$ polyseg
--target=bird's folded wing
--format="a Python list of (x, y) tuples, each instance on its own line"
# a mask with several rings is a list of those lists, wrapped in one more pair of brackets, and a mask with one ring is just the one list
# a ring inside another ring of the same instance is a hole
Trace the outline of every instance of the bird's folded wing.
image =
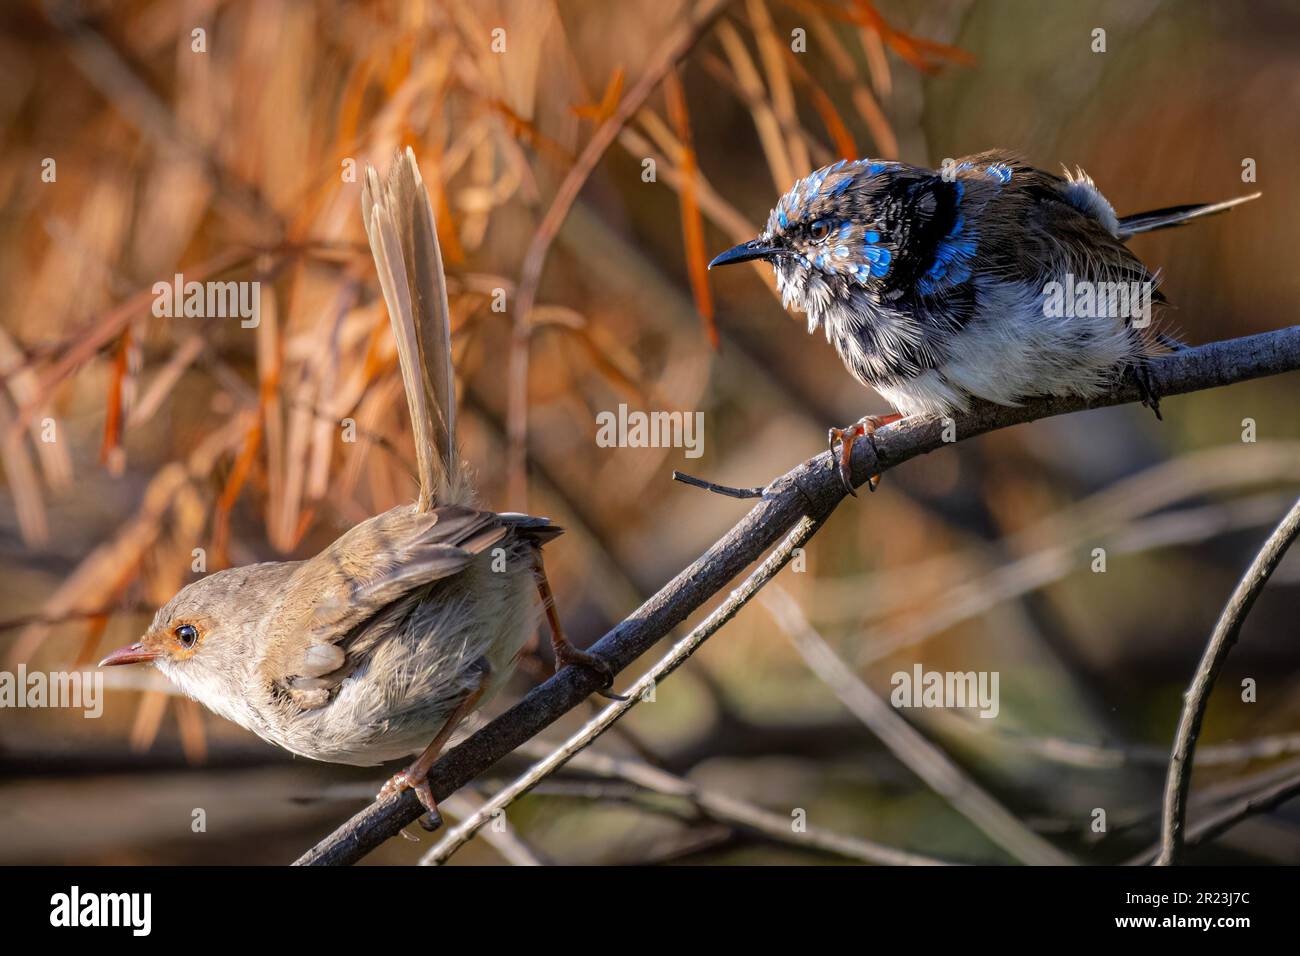
[(323, 706), (330, 692), (353, 669), (366, 644), (367, 622), (385, 632), (384, 618), (406, 613), (407, 605), (403, 599), (419, 588), (460, 573), (480, 554), (501, 541), (511, 531), (494, 513), (450, 505), (421, 513), (407, 506), (392, 510), (360, 524), (314, 558), (303, 563), (285, 589), (288, 596), (280, 610), (287, 625), (278, 646), (270, 647), (259, 666), (267, 680), (283, 687), (304, 707)]

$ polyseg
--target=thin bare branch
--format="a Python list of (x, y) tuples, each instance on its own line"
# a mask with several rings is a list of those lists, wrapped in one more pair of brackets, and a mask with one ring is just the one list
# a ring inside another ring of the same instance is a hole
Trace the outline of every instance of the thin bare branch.
[(1156, 865), (1172, 865), (1179, 862), (1183, 849), (1186, 806), (1190, 785), (1194, 750), (1215, 681), (1232, 647), (1238, 639), (1242, 625), (1273, 572), (1300, 531), (1300, 500), (1297, 501), (1266, 541), (1235, 588), (1216, 625), (1187, 692), (1170, 760), (1164, 795), (1160, 853)]
[(1073, 865), (1075, 861), (1027, 827), (885, 701), (858, 678), (812, 626), (795, 601), (777, 585), (766, 592), (760, 600), (809, 667), (855, 716), (859, 718), (908, 768), (997, 845), (1022, 862), (1034, 865)]
[[(1250, 817), (1272, 810), (1300, 794), (1300, 774), (1293, 774), (1212, 811), (1186, 830), (1183, 847), (1192, 847), (1209, 842), (1225, 833)], [(1157, 842), (1137, 856), (1128, 861), (1126, 865), (1144, 865), (1150, 862), (1158, 862), (1158, 856), (1162, 852), (1163, 842)]]
[[(516, 866), (540, 866), (545, 864), (538, 854), (521, 839), (513, 828), (507, 825), (499, 829), (492, 827), (484, 838), (502, 857), (506, 862)], [(440, 804), (439, 809), (456, 818), (468, 818), (482, 806), (482, 800), (457, 793)]]
[[(603, 778), (633, 784), (633, 793), (652, 794), (686, 801), (688, 805), (675, 812), (679, 819), (720, 823), (759, 834), (771, 841), (807, 850), (812, 849), (868, 864), (923, 865), (947, 865), (944, 861), (903, 851), (810, 824), (797, 831), (792, 825), (792, 818), (763, 808), (725, 793), (703, 788), (691, 781), (640, 761), (597, 753), (588, 750), (572, 756), (568, 764), (571, 769)], [(450, 835), (423, 857), (422, 863), (443, 863), (451, 853), (442, 850)], [(547, 757), (556, 749), (553, 745), (533, 742), (520, 749), (541, 758)], [(607, 794), (597, 791), (590, 794), (595, 799), (603, 799)]]
[(508, 500), (513, 507), (525, 508), (529, 354), (532, 314), (542, 273), (551, 244), (595, 166), (621, 130), (672, 68), (690, 51), (731, 0), (700, 0), (688, 16), (684, 17), (651, 58), (644, 72), (611, 116), (597, 128), (560, 186), (545, 216), (535, 232), (522, 262), (510, 351), (508, 381)]
[(739, 488), (722, 485), (704, 480), (676, 470), (672, 474), (672, 480), (724, 496), (739, 499), (749, 499), (762, 497), (764, 491), (763, 487)]

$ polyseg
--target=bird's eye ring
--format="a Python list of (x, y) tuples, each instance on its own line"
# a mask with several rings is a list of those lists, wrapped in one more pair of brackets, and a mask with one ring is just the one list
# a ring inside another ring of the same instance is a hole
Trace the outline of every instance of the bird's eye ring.
[(191, 624), (183, 624), (175, 629), (175, 634), (179, 642), (182, 647), (188, 649), (193, 647), (197, 641), (199, 636), (197, 628)]
[(813, 222), (809, 228), (810, 235), (814, 242), (820, 243), (826, 240), (831, 231), (831, 223), (827, 220), (823, 219)]

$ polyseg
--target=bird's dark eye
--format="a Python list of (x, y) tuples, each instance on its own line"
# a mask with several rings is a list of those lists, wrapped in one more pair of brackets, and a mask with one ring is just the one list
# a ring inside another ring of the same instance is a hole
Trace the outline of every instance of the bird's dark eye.
[(199, 635), (196, 627), (190, 624), (183, 624), (175, 629), (175, 633), (181, 646), (188, 649), (193, 647), (197, 641)]
[(809, 228), (810, 235), (814, 242), (823, 242), (829, 235), (831, 231), (831, 223), (826, 219), (814, 221)]

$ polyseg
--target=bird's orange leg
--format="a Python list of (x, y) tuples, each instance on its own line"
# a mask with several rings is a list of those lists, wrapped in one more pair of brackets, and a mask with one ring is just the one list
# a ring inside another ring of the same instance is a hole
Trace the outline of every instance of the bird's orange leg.
[[(870, 440), (877, 429), (900, 420), (905, 416), (898, 413), (880, 416), (872, 415), (865, 416), (853, 425), (843, 429), (831, 427), (828, 433), (828, 442), (831, 452), (835, 456), (837, 442), (840, 447), (838, 454), (838, 472), (847, 493), (856, 497), (856, 493), (851, 480), (851, 461), (852, 449), (856, 439), (864, 437)], [(870, 477), (867, 483), (869, 490), (874, 492), (881, 477), (877, 474)]]
[[(551, 640), (557, 672), (564, 667), (573, 665), (585, 667), (598, 673), (605, 681), (605, 688), (612, 686), (614, 675), (608, 663), (601, 657), (573, 646), (564, 634), (561, 623), (540, 552), (536, 552), (534, 560), (534, 571), (538, 590), (551, 633)], [(626, 700), (625, 697), (600, 690), (599, 695), (614, 700)]]
[(428, 781), (429, 772), (451, 736), (459, 725), (475, 708), (485, 692), (491, 669), (483, 661), (482, 676), (479, 685), (458, 704), (430, 744), (409, 767), (397, 773), (385, 783), (377, 795), (377, 799), (383, 799), (408, 789), (414, 790), (418, 799), (428, 813), (428, 823), (422, 817), (421, 824), (428, 830), (434, 830), (442, 821)]

